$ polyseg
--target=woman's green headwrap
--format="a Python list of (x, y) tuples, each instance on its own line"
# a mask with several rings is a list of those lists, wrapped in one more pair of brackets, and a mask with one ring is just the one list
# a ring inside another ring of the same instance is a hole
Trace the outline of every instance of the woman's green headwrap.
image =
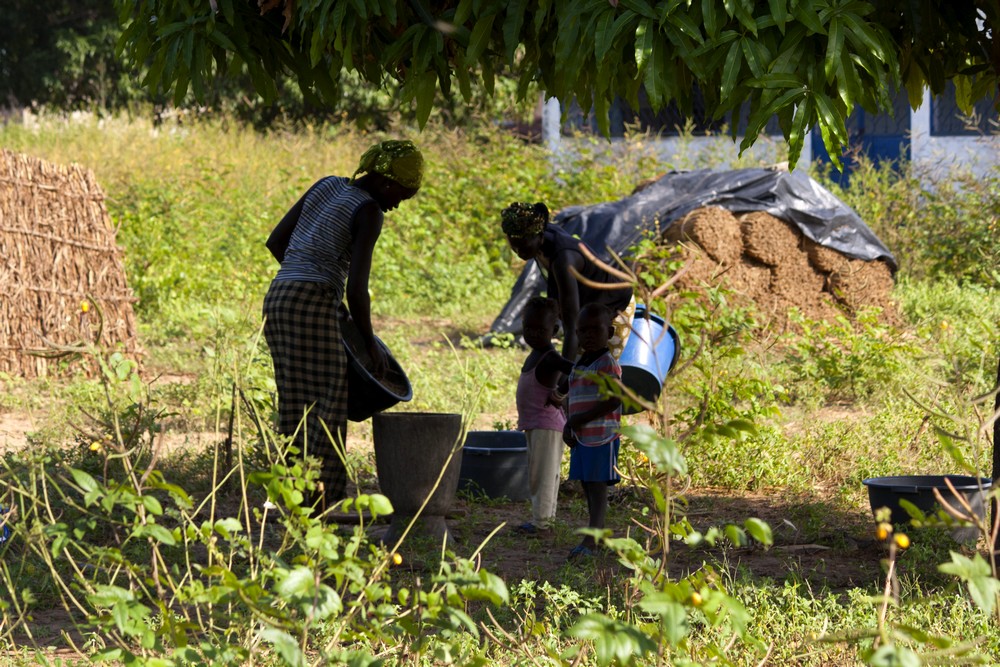
[(502, 230), (510, 238), (522, 238), (534, 236), (542, 233), (549, 218), (548, 208), (542, 203), (531, 204), (520, 202), (515, 202), (501, 211)]
[(377, 173), (387, 177), (408, 188), (418, 189), (422, 183), (424, 161), (421, 153), (411, 141), (405, 140), (387, 140), (371, 146), (362, 156), (352, 179), (353, 181), (360, 173)]

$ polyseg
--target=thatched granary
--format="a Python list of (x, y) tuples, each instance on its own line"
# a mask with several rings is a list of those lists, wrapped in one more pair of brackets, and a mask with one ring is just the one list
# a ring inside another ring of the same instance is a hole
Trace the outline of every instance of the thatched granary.
[[(104, 203), (104, 195), (91, 171), (76, 165), (66, 166), (0, 149), (0, 373), (27, 378), (51, 375), (58, 365), (36, 352), (88, 342), (97, 344), (106, 351), (119, 350), (134, 358), (138, 352), (132, 292), (127, 286), (121, 250), (115, 244), (115, 233)], [(103, 316), (103, 326), (99, 325), (99, 314)]]

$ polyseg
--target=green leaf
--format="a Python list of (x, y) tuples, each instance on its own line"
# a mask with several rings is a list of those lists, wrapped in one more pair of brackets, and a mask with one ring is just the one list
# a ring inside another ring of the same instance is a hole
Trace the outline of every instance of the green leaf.
[(276, 593), (284, 599), (310, 596), (316, 588), (316, 575), (311, 569), (305, 566), (299, 566), (294, 569), (286, 572), (283, 576), (279, 573), (277, 585), (275, 589)]
[(792, 4), (792, 13), (795, 19), (806, 27), (810, 31), (817, 34), (825, 34), (825, 29), (813, 4), (813, 0), (800, 0)]
[(481, 70), (484, 88), (491, 97), (494, 93), (495, 87), (495, 76), (493, 68), (487, 63), (481, 63)]
[(727, 104), (737, 84), (740, 71), (742, 67), (741, 48), (741, 39), (732, 43), (728, 51), (723, 69), (720, 91), (722, 104)]
[(260, 632), (260, 637), (271, 644), (286, 664), (292, 667), (304, 667), (306, 663), (305, 658), (298, 643), (291, 635), (277, 628), (266, 628)]
[(87, 595), (87, 599), (93, 606), (110, 608), (120, 602), (128, 602), (134, 600), (135, 596), (132, 592), (118, 586), (109, 585), (95, 584), (93, 593)]
[(610, 111), (610, 102), (607, 96), (598, 93), (593, 100), (594, 112), (599, 131), (603, 137), (610, 137), (610, 121), (609, 117)]
[(716, 11), (716, 0), (702, 0), (702, 15), (705, 32), (709, 39), (713, 40), (717, 38), (721, 29), (722, 23)]
[(598, 664), (602, 666), (610, 665), (613, 661), (618, 664), (634, 664), (635, 659), (656, 651), (656, 643), (635, 627), (618, 622), (599, 614), (587, 614), (582, 617), (567, 631), (568, 635), (575, 638), (593, 641)]
[(458, 81), (460, 91), (464, 101), (468, 103), (472, 101), (471, 81), (468, 69), (465, 65), (457, 64), (454, 70), (454, 74)]
[(794, 167), (801, 152), (812, 113), (812, 102), (809, 96), (805, 95), (796, 107), (791, 130), (788, 137), (789, 149), (789, 163), (790, 167)]
[(502, 578), (484, 570), (480, 570), (477, 574), (479, 579), (477, 584), (464, 586), (461, 589), (462, 595), (469, 600), (487, 600), (494, 604), (499, 606), (505, 604), (509, 601), (509, 592), (505, 582)]
[(855, 104), (860, 102), (864, 104), (865, 97), (862, 87), (860, 78), (852, 60), (849, 54), (842, 52), (841, 57), (841, 61), (836, 73), (836, 76), (839, 82), (839, 95), (842, 102), (846, 108), (853, 108)]
[(163, 514), (162, 504), (154, 496), (146, 495), (142, 495), (142, 503), (147, 512), (155, 516), (159, 516)]
[(437, 73), (431, 69), (421, 74), (417, 87), (416, 95), (417, 105), (417, 117), (418, 125), (421, 129), (426, 125), (430, 114), (434, 107), (434, 101), (437, 90)]
[(841, 23), (836, 16), (830, 22), (828, 28), (828, 40), (826, 56), (824, 62), (824, 72), (828, 83), (832, 81), (841, 61), (841, 55), (843, 48), (845, 36), (841, 28)]
[(613, 42), (615, 19), (614, 12), (610, 9), (603, 12), (598, 19), (594, 33), (594, 49), (595, 59), (597, 63), (601, 63), (611, 47)]
[(971, 559), (959, 553), (951, 552), (952, 562), (938, 565), (938, 571), (955, 576), (965, 582), (973, 600), (980, 609), (988, 615), (992, 614), (1000, 588), (1000, 582), (992, 576), (992, 571), (989, 564), (983, 559), (982, 555), (978, 553)]
[(677, 646), (690, 632), (690, 626), (685, 608), (671, 595), (661, 592), (653, 592), (644, 596), (639, 603), (640, 608), (649, 613), (656, 614), (661, 617), (665, 637), (671, 646)]
[(704, 38), (698, 25), (689, 15), (683, 12), (673, 12), (668, 18), (664, 25), (672, 25), (679, 29), (684, 34), (699, 44), (704, 44)]
[(463, 25), (468, 19), (471, 14), (472, 8), (472, 0), (460, 0), (455, 10), (454, 21), (456, 25)]
[(769, 5), (770, 13), (781, 33), (784, 34), (785, 30), (785, 26), (789, 19), (789, 16), (787, 8), (787, 0), (769, 0)]
[(755, 38), (758, 37), (757, 27), (757, 23), (753, 16), (749, 7), (745, 3), (737, 1), (734, 10), (734, 15), (743, 27), (751, 33)]
[(766, 48), (758, 41), (745, 38), (740, 40), (741, 47), (746, 60), (754, 77), (764, 77), (767, 71), (768, 55)]
[(848, 13), (844, 13), (839, 16), (844, 24), (846, 37), (855, 47), (860, 55), (872, 54), (883, 63), (889, 63), (894, 59), (888, 54), (893, 47), (890, 38), (880, 39), (879, 35), (871, 26), (858, 16)]
[(648, 23), (646, 34), (649, 51), (645, 70), (644, 83), (652, 109), (657, 110), (668, 104), (670, 95), (668, 87), (670, 80), (667, 70), (665, 53), (666, 46), (652, 21), (643, 21)]
[(634, 446), (646, 455), (650, 462), (661, 472), (678, 476), (687, 475), (687, 463), (676, 441), (672, 439), (668, 439), (660, 435), (648, 424), (626, 425), (621, 430), (622, 435), (630, 439)]
[(232, 540), (232, 533), (242, 532), (243, 527), (239, 520), (234, 517), (228, 517), (223, 519), (217, 520), (213, 526), (213, 530), (227, 540)]
[(177, 543), (172, 531), (161, 525), (151, 523), (136, 528), (134, 534), (138, 537), (148, 537), (158, 542), (169, 546), (173, 546)]
[(232, 25), (236, 22), (236, 18), (234, 9), (233, 0), (220, 0), (222, 11), (227, 23)]
[[(828, 130), (831, 134), (836, 143), (836, 149), (839, 155), (842, 146), (846, 146), (849, 140), (844, 119), (844, 114), (838, 112), (832, 99), (827, 95), (820, 93), (816, 93), (814, 97), (819, 115), (821, 129)], [(828, 149), (830, 149), (829, 142)]]
[(395, 0), (382, 0), (381, 5), (383, 13), (388, 21), (389, 25), (397, 25), (398, 20)]
[(766, 546), (773, 546), (773, 535), (770, 526), (761, 519), (752, 517), (745, 520), (744, 527), (747, 533), (754, 539)]
[(387, 516), (393, 513), (393, 507), (390, 501), (386, 496), (379, 494), (371, 494), (369, 497), (369, 508), (373, 516), (373, 517), (382, 516)]
[(351, 4), (353, 5), (356, 14), (362, 21), (366, 21), (368, 19), (367, 4), (366, 0), (351, 0)]
[[(745, 133), (744, 145), (757, 137), (771, 117), (792, 105), (806, 95), (807, 89), (802, 85), (787, 91), (772, 101), (766, 106), (758, 108), (751, 113)], [(741, 146), (741, 150), (745, 150), (746, 146)]]
[(628, 9), (629, 9), (646, 18), (653, 20), (657, 19), (656, 13), (653, 7), (649, 3), (644, 0), (621, 0), (621, 5)]
[(98, 490), (98, 483), (88, 472), (74, 468), (70, 468), (69, 471), (75, 482), (84, 492), (90, 492)]
[(933, 428), (935, 436), (943, 451), (949, 455), (955, 464), (964, 470), (971, 472), (975, 472), (976, 466), (970, 464), (966, 458), (960, 441), (958, 441), (946, 430), (934, 424)]
[(506, 55), (508, 64), (514, 65), (514, 58), (517, 47), (520, 42), (520, 35), (527, 9), (527, 0), (510, 0), (507, 5), (506, 12), (506, 17), (503, 24), (503, 32)]
[(881, 646), (872, 654), (867, 663), (873, 667), (921, 667), (922, 662), (919, 656), (911, 650), (905, 647), (894, 643), (890, 643)]
[(727, 524), (724, 528), (724, 534), (734, 546), (741, 547), (746, 545), (748, 541), (747, 536), (744, 530), (738, 526), (731, 524)]
[(479, 19), (476, 24), (471, 33), (469, 46), (466, 52), (465, 63), (468, 66), (473, 66), (478, 61), (480, 56), (485, 50), (489, 42), (492, 31), (493, 24), (496, 14), (490, 14)]

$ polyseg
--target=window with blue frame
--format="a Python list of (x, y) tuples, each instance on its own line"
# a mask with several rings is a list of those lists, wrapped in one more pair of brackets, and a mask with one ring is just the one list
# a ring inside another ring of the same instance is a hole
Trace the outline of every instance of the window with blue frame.
[(998, 113), (993, 107), (993, 99), (981, 100), (974, 105), (974, 111), (971, 117), (964, 114), (958, 106), (956, 101), (954, 84), (949, 81), (944, 92), (940, 95), (931, 97), (931, 125), (930, 132), (932, 136), (952, 136), (994, 134), (1000, 132), (1000, 125), (998, 125)]

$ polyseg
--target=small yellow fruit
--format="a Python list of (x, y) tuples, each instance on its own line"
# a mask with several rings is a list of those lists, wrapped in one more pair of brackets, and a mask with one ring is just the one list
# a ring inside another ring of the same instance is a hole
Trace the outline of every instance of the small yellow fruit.
[(701, 606), (703, 600), (701, 595), (697, 592), (693, 592), (690, 599), (692, 606), (697, 607)]
[(401, 565), (403, 560), (401, 555), (398, 553), (393, 553), (392, 556), (392, 561), (394, 565)]
[(887, 523), (880, 523), (876, 529), (876, 535), (877, 539), (882, 540), (886, 540), (893, 530), (892, 525)]
[(90, 450), (95, 452), (100, 451), (102, 447), (101, 443), (97, 441), (93, 441), (90, 445), (89, 448)]
[(906, 534), (902, 533), (895, 535), (894, 539), (897, 546), (901, 549), (907, 549), (910, 545), (910, 540)]
[(80, 309), (82, 313), (86, 313), (90, 310), (90, 305), (88, 301), (84, 300), (80, 302)]

